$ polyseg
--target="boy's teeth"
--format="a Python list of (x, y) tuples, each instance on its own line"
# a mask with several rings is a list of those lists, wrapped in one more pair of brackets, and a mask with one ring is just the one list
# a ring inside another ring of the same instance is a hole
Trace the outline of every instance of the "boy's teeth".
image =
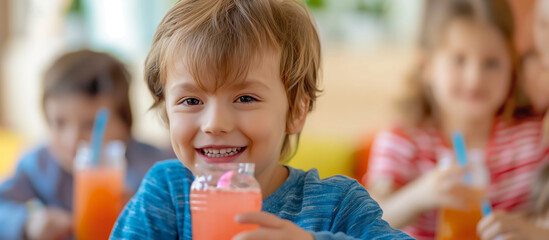
[(203, 149), (204, 154), (209, 157), (213, 157), (215, 158), (222, 157), (226, 157), (234, 155), (238, 153), (242, 148), (225, 148), (223, 149)]

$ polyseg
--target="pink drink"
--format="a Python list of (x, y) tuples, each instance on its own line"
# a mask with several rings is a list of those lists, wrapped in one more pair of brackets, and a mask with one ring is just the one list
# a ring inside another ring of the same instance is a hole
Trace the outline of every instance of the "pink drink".
[(255, 165), (252, 163), (205, 163), (197, 165), (198, 172), (191, 186), (190, 203), (192, 222), (193, 240), (221, 240), (230, 239), (242, 232), (257, 229), (259, 226), (252, 224), (240, 224), (235, 221), (235, 216), (242, 213), (253, 212), (258, 212), (261, 210), (262, 198), (260, 187), (254, 176), (254, 171)]
[(256, 212), (261, 210), (262, 198), (260, 191), (245, 191), (239, 190), (235, 191), (215, 190), (211, 191), (192, 191), (190, 196), (191, 204), (192, 226), (193, 236), (193, 240), (230, 239), (241, 232), (250, 230), (257, 229), (258, 225), (246, 224), (240, 224), (234, 221), (235, 216), (241, 213), (252, 212)]

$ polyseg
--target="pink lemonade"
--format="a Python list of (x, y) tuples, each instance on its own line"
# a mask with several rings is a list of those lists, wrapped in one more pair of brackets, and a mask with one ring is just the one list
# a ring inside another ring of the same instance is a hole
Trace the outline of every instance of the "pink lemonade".
[(94, 169), (81, 169), (75, 171), (74, 200), (75, 234), (77, 240), (96, 239), (108, 239), (112, 229), (123, 206), (124, 182), (123, 171), (119, 169), (103, 168), (98, 168)]
[(241, 190), (231, 191), (223, 190), (197, 191), (193, 190), (190, 197), (191, 207), (192, 222), (193, 240), (221, 240), (230, 239), (241, 232), (250, 230), (257, 229), (258, 225), (246, 224), (240, 224), (234, 221), (235, 216), (241, 213), (252, 212), (257, 212), (261, 210), (262, 196), (259, 191), (252, 191)]

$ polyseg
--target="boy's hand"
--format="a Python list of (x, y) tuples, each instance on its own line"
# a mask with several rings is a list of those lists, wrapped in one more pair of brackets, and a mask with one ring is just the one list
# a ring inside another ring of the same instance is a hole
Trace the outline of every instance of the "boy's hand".
[(67, 212), (63, 210), (55, 208), (48, 208), (44, 208), (38, 209), (29, 213), (30, 214), (26, 223), (25, 228), (25, 238), (32, 240), (58, 240), (65, 239), (70, 236), (72, 229), (72, 216)]
[(484, 240), (524, 240), (529, 240), (546, 239), (549, 234), (549, 230), (538, 227), (533, 223), (522, 217), (515, 214), (497, 211), (482, 219), (477, 226), (477, 232), (479, 237)]
[(236, 221), (243, 224), (257, 224), (260, 228), (256, 230), (244, 232), (234, 237), (233, 240), (269, 240), (280, 239), (289, 240), (293, 239), (306, 240), (315, 240), (312, 234), (304, 230), (290, 221), (282, 219), (272, 214), (264, 212), (253, 212), (249, 213), (241, 214), (236, 217)]

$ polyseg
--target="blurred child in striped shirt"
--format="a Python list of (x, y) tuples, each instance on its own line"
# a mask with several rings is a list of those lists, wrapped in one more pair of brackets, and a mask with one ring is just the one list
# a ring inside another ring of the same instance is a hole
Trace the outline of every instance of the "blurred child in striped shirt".
[(442, 158), (452, 152), (451, 135), (456, 130), (463, 131), (468, 149), (472, 151), (481, 152), (491, 180), (487, 188), (487, 196), (495, 210), (515, 211), (529, 209), (531, 200), (528, 187), (534, 176), (534, 172), (547, 158), (547, 148), (542, 144), (541, 119), (526, 119), (518, 120), (513, 117), (516, 85), (516, 63), (513, 45), (513, 21), (511, 11), (506, 1), (493, 0), (479, 1), (450, 0), (446, 1), (434, 1), (426, 12), (421, 40), (422, 58), (412, 80), (414, 92), (406, 100), (406, 124), (396, 124), (389, 129), (378, 134), (371, 149), (370, 166), (367, 176), (369, 191), (384, 209), (384, 218), (394, 227), (403, 229), (416, 239), (435, 239), (438, 217), (437, 209), (444, 207), (460, 208), (466, 205), (469, 196), (461, 194), (465, 187), (458, 176), (462, 171), (455, 165), (443, 170), (436, 167)]

